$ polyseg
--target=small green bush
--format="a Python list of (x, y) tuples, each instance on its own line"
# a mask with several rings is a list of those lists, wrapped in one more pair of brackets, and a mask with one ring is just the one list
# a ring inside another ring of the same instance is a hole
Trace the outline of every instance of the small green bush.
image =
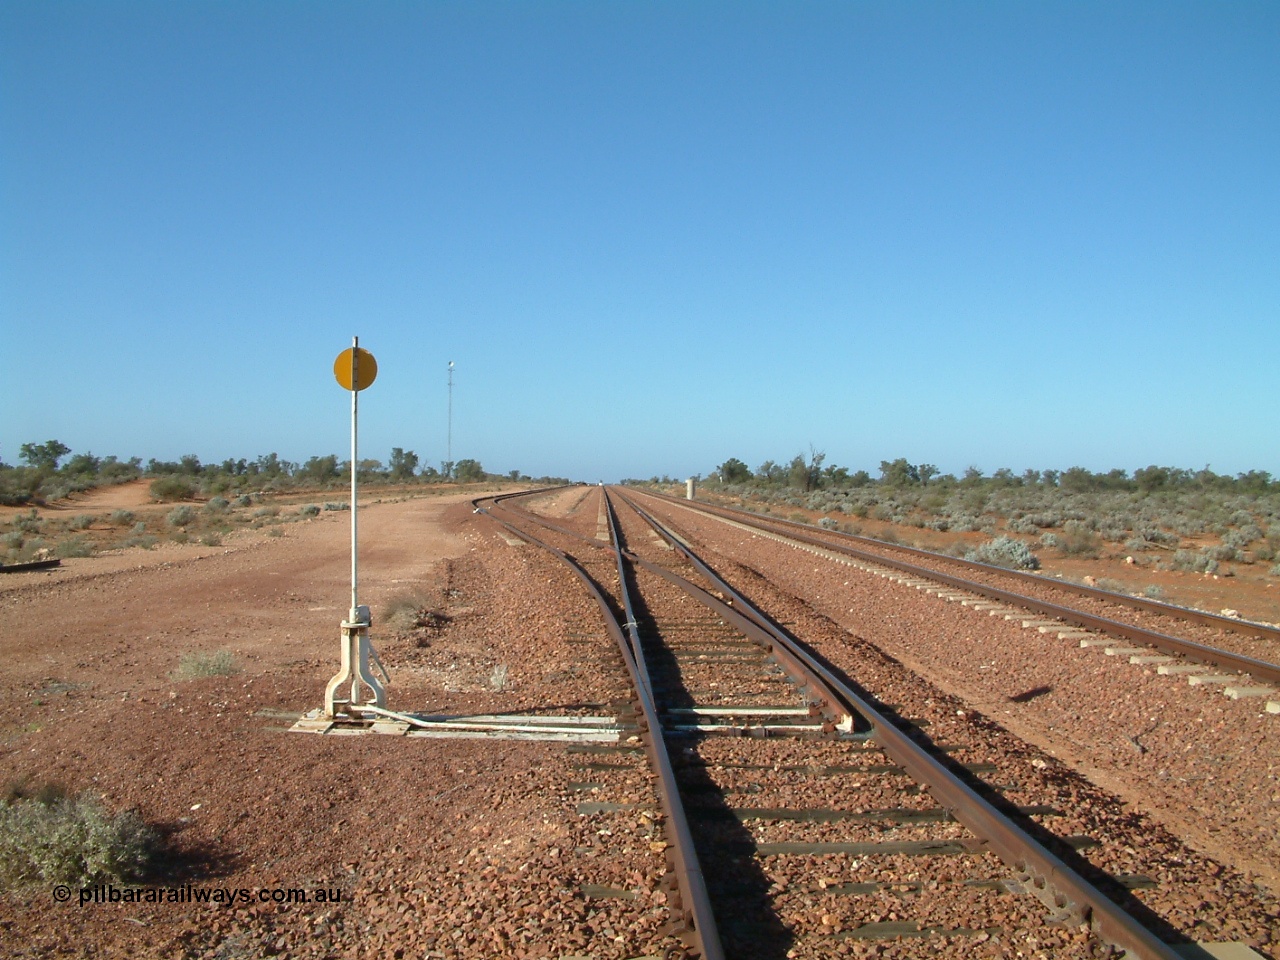
[(300, 507), (298, 512), (301, 516), (308, 517), (312, 517), (316, 516), (321, 512), (321, 508), (315, 504), (307, 504)]
[(222, 545), (222, 540), (220, 535), (216, 532), (207, 532), (201, 538), (201, 543), (206, 546), (218, 546)]
[(0, 887), (11, 889), (35, 884), (46, 885), (62, 883), (78, 886), (142, 878), (155, 859), (160, 847), (159, 835), (144, 822), (135, 810), (112, 816), (88, 793), (72, 800), (53, 787), (32, 795), (18, 794), (0, 802)]
[(20, 514), (14, 517), (12, 524), (14, 530), (33, 533), (39, 532), (41, 526), (43, 521), (36, 510), (32, 509), (27, 513)]
[(239, 495), (234, 501), (235, 506), (240, 507), (249, 507), (252, 503), (252, 498), (247, 495)]
[(156, 500), (170, 502), (191, 499), (196, 493), (195, 485), (189, 479), (178, 476), (165, 476), (152, 481), (149, 488), (150, 495)]
[(85, 530), (92, 526), (95, 519), (93, 515), (82, 514), (74, 517), (69, 521), (68, 526), (71, 530)]
[(127, 548), (138, 547), (149, 550), (153, 548), (157, 542), (157, 538), (153, 535), (143, 533), (131, 536), (122, 541), (121, 546)]
[(228, 500), (220, 496), (214, 496), (205, 505), (205, 510), (210, 513), (219, 514), (225, 512), (229, 509), (230, 504)]
[(172, 675), (175, 680), (190, 680), (206, 677), (231, 675), (237, 671), (232, 654), (224, 650), (211, 653), (195, 652), (182, 655), (177, 669)]
[(117, 509), (112, 512), (109, 517), (109, 521), (113, 524), (119, 526), (126, 526), (134, 523), (135, 517), (134, 513), (125, 509)]
[(275, 505), (261, 507), (254, 511), (252, 515), (257, 518), (272, 517), (278, 516), (281, 512), (280, 507)]
[(1143, 595), (1149, 599), (1156, 600), (1165, 600), (1165, 592), (1161, 586), (1152, 584), (1146, 587), (1143, 591)]
[(1187, 549), (1178, 549), (1174, 554), (1170, 562), (1171, 569), (1214, 574), (1219, 568), (1219, 561), (1204, 551), (1199, 552)]
[(171, 510), (166, 519), (169, 525), (175, 527), (184, 527), (195, 521), (197, 515), (195, 510), (187, 505), (181, 505)]
[(324, 511), (342, 511), (351, 509), (349, 503), (345, 502), (326, 502), (323, 506)]
[(1041, 563), (1024, 542), (1007, 536), (999, 536), (966, 553), (964, 559), (1012, 569), (1038, 569)]
[(54, 554), (60, 558), (80, 558), (93, 556), (95, 551), (92, 543), (81, 536), (75, 536), (59, 542), (54, 549)]

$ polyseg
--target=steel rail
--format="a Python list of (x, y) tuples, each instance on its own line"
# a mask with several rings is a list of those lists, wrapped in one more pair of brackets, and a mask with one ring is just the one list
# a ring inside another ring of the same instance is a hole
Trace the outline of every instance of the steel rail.
[[(1176, 960), (1180, 955), (1150, 932), (937, 761), (930, 754), (780, 629), (705, 565), (680, 539), (650, 517), (646, 521), (715, 584), (717, 589), (733, 597), (733, 608), (717, 600), (721, 608), (753, 611), (753, 619), (772, 635), (777, 645), (789, 648), (842, 697), (848, 709), (854, 710), (871, 724), (873, 738), (881, 744), (886, 753), (958, 820), (978, 836), (998, 857), (1022, 876), (1029, 891), (1054, 911), (1063, 911), (1091, 929), (1101, 939), (1144, 960)], [(704, 591), (696, 597), (719, 611)], [(636, 505), (623, 496), (619, 497), (644, 516)], [(645, 568), (661, 569), (640, 560)], [(669, 580), (677, 575), (665, 574)]]
[[(977, 570), (1015, 578), (1031, 583), (1132, 608), (1265, 639), (1280, 640), (1280, 627), (1229, 617), (1140, 597), (1129, 596), (1086, 585), (1054, 580), (1028, 572), (998, 567), (901, 544), (891, 544), (871, 538), (832, 530), (823, 533), (833, 538), (899, 551), (931, 559), (940, 559)], [(797, 531), (812, 530), (810, 525), (777, 517), (764, 517), (746, 510), (700, 501), (691, 501), (652, 491), (637, 491), (687, 508), (729, 515), (734, 519), (765, 529), (773, 526)], [(825, 541), (821, 545), (830, 547), (835, 545)]]
[[(623, 571), (621, 554), (618, 555), (618, 571), (630, 637), (624, 635), (613, 610), (595, 582), (574, 558), (530, 533), (502, 519), (480, 503), (485, 502), (502, 510), (502, 501), (521, 494), (472, 500), (473, 508), (501, 525), (514, 535), (543, 548), (566, 564), (583, 583), (601, 611), (607, 629), (621, 652), (641, 708), (641, 740), (658, 779), (658, 795), (666, 820), (665, 830), (670, 838), (668, 864), (676, 872), (678, 901), (671, 906), (679, 912), (680, 927), (677, 931), (690, 950), (706, 960), (724, 960), (724, 953), (715, 922), (710, 900), (664, 738), (660, 719), (638, 635)], [(611, 517), (610, 527), (614, 545), (617, 540)], [(571, 533), (548, 523), (552, 529)], [(530, 515), (527, 519), (541, 521)]]
[[(797, 530), (780, 531), (762, 523), (750, 523), (735, 515), (732, 520), (805, 544), (833, 551), (862, 561), (889, 567), (904, 573), (950, 586), (984, 597), (1013, 605), (1088, 629), (1144, 644), (1210, 665), (1229, 669), (1271, 682), (1280, 682), (1280, 664), (1254, 658), (1048, 602), (877, 554), (868, 553), (851, 546), (830, 542)], [(714, 514), (723, 508), (703, 509)], [(677, 505), (685, 506), (684, 501), (674, 500)], [(1037, 578), (1040, 583), (1050, 583), (1042, 578)], [(926, 551), (916, 551), (929, 556)]]

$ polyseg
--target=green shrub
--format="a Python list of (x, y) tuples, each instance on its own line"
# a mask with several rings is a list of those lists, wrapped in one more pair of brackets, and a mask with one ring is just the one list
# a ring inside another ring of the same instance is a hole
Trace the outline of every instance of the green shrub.
[(196, 513), (194, 509), (187, 505), (180, 505), (172, 510), (166, 517), (168, 524), (175, 527), (185, 527), (196, 520)]
[(278, 516), (281, 512), (280, 507), (275, 505), (261, 507), (254, 511), (252, 516), (258, 518)]
[(351, 509), (349, 503), (345, 502), (326, 502), (323, 506), (324, 511), (342, 511)]
[(321, 512), (321, 508), (315, 504), (307, 504), (300, 507), (298, 511), (299, 514), (305, 517), (312, 517), (316, 516)]
[(216, 532), (208, 532), (201, 537), (201, 543), (206, 546), (220, 546), (222, 542), (221, 536)]
[(214, 496), (205, 505), (205, 510), (210, 513), (219, 514), (224, 512), (229, 508), (230, 504), (228, 500), (220, 496)]
[(1146, 587), (1143, 591), (1143, 595), (1148, 598), (1154, 600), (1165, 600), (1165, 592), (1161, 586), (1152, 584)]
[(1007, 536), (1000, 536), (981, 545), (977, 548), (966, 553), (964, 559), (1012, 569), (1038, 569), (1040, 565), (1039, 560), (1024, 542)]
[(188, 680), (216, 676), (227, 676), (237, 672), (232, 653), (224, 650), (211, 653), (195, 652), (182, 655), (177, 669), (172, 675), (174, 680)]
[(54, 549), (55, 555), (61, 558), (79, 558), (93, 556), (95, 551), (92, 543), (80, 536), (75, 536), (59, 542)]
[(12, 522), (13, 529), (24, 532), (35, 533), (39, 531), (43, 522), (36, 510), (32, 509), (27, 513), (23, 513), (15, 516)]
[(240, 507), (249, 507), (252, 503), (252, 498), (247, 495), (239, 495), (234, 502), (235, 506)]
[(68, 527), (73, 530), (85, 530), (92, 526), (95, 519), (93, 515), (82, 514), (74, 517), (68, 522)]
[(165, 476), (155, 480), (150, 484), (149, 491), (152, 498), (161, 501), (177, 501), (190, 499), (194, 497), (196, 490), (194, 483), (185, 477), (177, 476)]
[(1174, 554), (1170, 562), (1171, 568), (1185, 571), (1207, 573), (1215, 573), (1219, 568), (1218, 560), (1204, 551), (1199, 552), (1186, 549), (1178, 549)]
[(45, 885), (61, 883), (77, 886), (142, 878), (155, 859), (160, 847), (159, 834), (145, 824), (136, 811), (126, 811), (111, 817), (94, 797), (86, 794), (72, 800), (55, 788), (47, 788), (34, 795), (16, 795), (0, 802), (0, 887), (15, 888), (36, 884)]
[(132, 524), (135, 519), (134, 513), (125, 509), (117, 509), (112, 512), (109, 517), (109, 521), (113, 524), (119, 526), (126, 526)]
[(139, 547), (145, 549), (152, 549), (157, 542), (157, 538), (153, 535), (142, 533), (131, 536), (122, 541), (121, 546), (126, 548)]

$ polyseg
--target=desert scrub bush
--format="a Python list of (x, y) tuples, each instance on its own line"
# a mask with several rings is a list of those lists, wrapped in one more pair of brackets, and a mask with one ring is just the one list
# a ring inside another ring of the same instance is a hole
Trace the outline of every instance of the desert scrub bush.
[(195, 521), (197, 515), (195, 510), (191, 507), (187, 505), (180, 505), (169, 512), (166, 518), (167, 523), (171, 526), (176, 527), (184, 527)]
[(121, 542), (120, 547), (129, 548), (137, 547), (150, 550), (154, 547), (157, 542), (157, 537), (150, 534), (143, 533), (132, 535)]
[(1119, 594), (1126, 594), (1129, 592), (1126, 586), (1119, 581), (1112, 578), (1103, 577), (1096, 580), (1096, 586), (1100, 589)]
[(226, 512), (230, 506), (230, 502), (226, 499), (220, 496), (214, 496), (207, 501), (204, 507), (205, 511), (214, 514), (220, 514)]
[(135, 520), (135, 514), (127, 509), (116, 509), (109, 516), (109, 522), (114, 525), (119, 526), (127, 526), (133, 524)]
[(1213, 573), (1219, 569), (1219, 562), (1205, 551), (1195, 551), (1187, 549), (1178, 549), (1169, 562), (1172, 569), (1192, 572)]
[(14, 530), (20, 531), (26, 533), (37, 533), (40, 531), (43, 521), (36, 510), (33, 509), (28, 512), (19, 514), (12, 519), (12, 526)]
[(82, 536), (74, 536), (59, 542), (54, 549), (54, 554), (60, 558), (80, 558), (93, 556), (95, 551), (92, 543)]
[(1269, 573), (1274, 576), (1280, 576), (1280, 563), (1274, 565), (1270, 568)]
[(432, 610), (432, 601), (426, 593), (419, 591), (397, 593), (389, 598), (384, 607), (382, 615), (385, 622), (395, 629), (405, 631), (422, 628), (438, 632), (448, 621), (447, 617)]
[(1181, 541), (1180, 536), (1157, 527), (1143, 526), (1137, 529), (1138, 535), (1148, 543), (1168, 547), (1177, 546)]
[(74, 517), (68, 522), (68, 528), (72, 530), (85, 530), (92, 526), (95, 519), (93, 515), (82, 514)]
[(46, 789), (32, 796), (20, 792), (0, 801), (0, 886), (11, 889), (35, 884), (44, 885), (63, 883), (75, 886), (143, 878), (159, 852), (160, 836), (143, 821), (136, 811), (127, 811), (111, 816), (91, 794), (69, 799), (58, 789)]
[(1038, 569), (1040, 565), (1039, 560), (1024, 542), (1007, 536), (999, 536), (966, 553), (964, 559), (1012, 569)]
[(206, 533), (200, 538), (200, 542), (206, 546), (218, 546), (222, 545), (222, 539), (219, 533), (211, 531)]
[(1201, 550), (1214, 560), (1223, 561), (1232, 561), (1241, 559), (1240, 551), (1235, 547), (1227, 543), (1211, 546)]
[(324, 511), (342, 511), (351, 509), (349, 503), (345, 502), (326, 502), (323, 506)]
[(1011, 532), (1025, 534), (1037, 534), (1040, 528), (1028, 518), (1013, 518), (1006, 523), (1006, 528)]
[(12, 530), (5, 533), (0, 539), (0, 543), (8, 550), (20, 550), (25, 541), (25, 537), (22, 531), (16, 530)]
[(236, 507), (247, 507), (252, 505), (252, 497), (248, 495), (243, 494), (238, 496), (237, 496), (233, 502)]
[(175, 476), (165, 476), (152, 481), (149, 487), (149, 492), (152, 498), (159, 501), (178, 501), (194, 498), (196, 491), (196, 487), (191, 481), (183, 477)]
[(321, 512), (321, 508), (315, 504), (306, 504), (298, 508), (298, 514), (305, 517), (312, 517), (316, 516)]
[(223, 650), (210, 653), (194, 652), (183, 654), (180, 658), (178, 667), (172, 674), (173, 679), (180, 681), (197, 679), (207, 677), (233, 675), (237, 670), (233, 656), (229, 651)]
[(1261, 529), (1251, 522), (1237, 529), (1231, 529), (1222, 535), (1223, 544), (1237, 549), (1241, 549), (1261, 539), (1263, 535)]
[(823, 517), (818, 521), (818, 525), (823, 529), (828, 530), (834, 530), (838, 528), (839, 524), (834, 518), (828, 517)]
[(1146, 598), (1154, 600), (1165, 600), (1165, 591), (1158, 585), (1153, 584), (1147, 586), (1142, 592)]
[(492, 669), (489, 680), (489, 686), (492, 691), (498, 692), (502, 692), (506, 690), (508, 683), (508, 666), (505, 664), (499, 664)]
[(1101, 545), (1101, 540), (1085, 521), (1071, 520), (1064, 524), (1061, 538), (1062, 542), (1059, 548), (1067, 554), (1085, 557), (1098, 557)]
[(281, 512), (280, 506), (270, 505), (268, 506), (263, 506), (254, 511), (252, 516), (258, 518), (277, 517)]
[(1048, 549), (1061, 549), (1064, 541), (1058, 534), (1051, 532), (1046, 532), (1039, 537), (1039, 542), (1042, 547)]

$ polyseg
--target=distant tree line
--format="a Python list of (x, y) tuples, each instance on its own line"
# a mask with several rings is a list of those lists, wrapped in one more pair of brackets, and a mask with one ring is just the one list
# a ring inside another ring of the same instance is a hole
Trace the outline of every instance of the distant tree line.
[(988, 477), (977, 466), (969, 466), (960, 477), (942, 473), (933, 463), (912, 464), (905, 458), (881, 461), (878, 479), (866, 471), (825, 464), (825, 453), (811, 448), (808, 456), (798, 454), (785, 464), (767, 460), (753, 471), (740, 459), (731, 457), (722, 463), (705, 479), (709, 483), (780, 488), (809, 492), (821, 489), (853, 489), (874, 485), (890, 488), (926, 487), (943, 491), (964, 487), (1054, 488), (1071, 493), (1122, 491), (1152, 493), (1162, 490), (1213, 490), (1261, 493), (1280, 491), (1280, 482), (1267, 471), (1253, 470), (1232, 476), (1213, 472), (1208, 467), (1198, 470), (1152, 465), (1130, 472), (1119, 468), (1097, 473), (1078, 465), (1067, 469), (1027, 470), (1018, 475), (1008, 468), (997, 469)]
[[(24, 465), (0, 464), (0, 504), (17, 505), (54, 500), (101, 485), (118, 483), (145, 477), (152, 479), (152, 490), (159, 499), (181, 499), (199, 494), (216, 495), (247, 490), (276, 490), (311, 487), (337, 487), (350, 480), (350, 460), (340, 460), (336, 455), (312, 456), (302, 464), (282, 459), (274, 452), (251, 459), (227, 459), (219, 463), (202, 463), (196, 454), (187, 454), (174, 461), (148, 460), (145, 465), (138, 456), (123, 462), (114, 456), (98, 457), (89, 452), (72, 454), (71, 448), (58, 440), (22, 444), (19, 453)], [(360, 459), (357, 476), (361, 483), (474, 483), (489, 480), (525, 481), (543, 483), (569, 482), (562, 478), (542, 477), (535, 480), (514, 469), (503, 475), (489, 474), (477, 459), (463, 459), (434, 466), (423, 465), (415, 451), (394, 447), (386, 464), (376, 459)]]

